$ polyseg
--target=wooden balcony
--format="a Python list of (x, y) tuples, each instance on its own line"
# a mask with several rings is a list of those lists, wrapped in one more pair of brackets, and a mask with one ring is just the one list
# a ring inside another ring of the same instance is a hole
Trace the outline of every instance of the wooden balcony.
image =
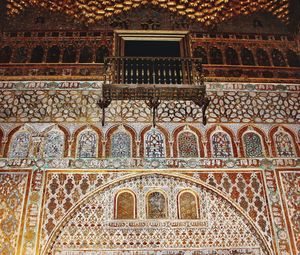
[(193, 58), (174, 58), (152, 57), (112, 57), (105, 60), (105, 74), (104, 93), (112, 99), (110, 100), (121, 100), (125, 99), (138, 100), (148, 100), (151, 98), (156, 97), (162, 100), (197, 100), (197, 98), (203, 97), (205, 93), (205, 88), (202, 75), (202, 68), (201, 59)]

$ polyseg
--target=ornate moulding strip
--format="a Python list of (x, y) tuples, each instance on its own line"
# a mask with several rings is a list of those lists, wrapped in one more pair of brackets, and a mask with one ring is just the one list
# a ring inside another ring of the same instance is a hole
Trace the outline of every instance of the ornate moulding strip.
[[(31, 90), (36, 89), (45, 90), (49, 89), (54, 90), (67, 89), (71, 89), (78, 90), (76, 89), (87, 90), (97, 90), (102, 89), (103, 81), (41, 81), (0, 81), (0, 90)], [(287, 91), (289, 92), (300, 91), (300, 84), (280, 83), (252, 83), (220, 82), (206, 82), (206, 86), (208, 91), (218, 91), (223, 90), (234, 91), (238, 90), (253, 91)]]
[[(12, 123), (37, 122), (101, 122), (100, 108), (96, 105), (101, 96), (102, 82), (77, 82), (4, 82), (0, 83), (0, 122)], [(284, 84), (257, 84), (207, 83), (207, 93), (211, 100), (208, 110), (208, 123), (248, 123), (252, 122), (261, 123), (300, 123), (300, 109), (299, 94), (300, 86)], [(129, 123), (138, 122), (152, 123), (151, 113), (144, 101), (113, 101), (106, 111), (106, 123), (125, 122)], [(157, 109), (157, 123), (176, 122), (200, 123), (202, 119), (201, 109), (192, 102), (170, 101), (163, 101)]]
[(96, 250), (94, 251), (68, 250), (62, 251), (58, 251), (54, 254), (61, 255), (180, 255), (212, 255), (210, 254), (219, 255), (229, 255), (233, 254), (246, 255), (261, 255), (260, 249), (250, 248), (246, 248), (242, 249), (238, 248), (239, 249), (207, 249), (199, 250), (201, 249), (193, 250), (192, 249), (186, 250), (178, 250), (174, 249), (170, 250), (166, 249), (162, 250), (158, 249), (149, 251), (145, 250), (141, 251), (135, 250), (134, 251), (128, 250), (124, 251), (112, 250), (104, 250), (100, 252)]
[(219, 158), (209, 159), (166, 158), (158, 159), (136, 158), (128, 158), (122, 159), (118, 158), (104, 159), (97, 158), (83, 159), (74, 158), (52, 159), (16, 159), (0, 158), (0, 169), (19, 168), (30, 168), (35, 166), (39, 168), (48, 169), (81, 169), (84, 171), (87, 169), (99, 169), (116, 170), (121, 169), (125, 170), (130, 169), (130, 170), (137, 169), (141, 170), (146, 169), (158, 169), (170, 171), (170, 169), (187, 170), (211, 169), (215, 168), (224, 169), (262, 168), (271, 167), (300, 167), (300, 158), (291, 158), (287, 159), (281, 158), (271, 158), (267, 159), (257, 158), (237, 158), (223, 159)]

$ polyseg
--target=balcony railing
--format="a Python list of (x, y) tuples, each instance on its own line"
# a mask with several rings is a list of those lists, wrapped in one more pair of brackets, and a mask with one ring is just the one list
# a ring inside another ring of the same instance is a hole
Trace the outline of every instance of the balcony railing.
[(200, 58), (173, 58), (151, 57), (112, 57), (106, 59), (104, 64), (105, 70), (105, 82), (103, 88), (102, 97), (98, 104), (103, 111), (102, 123), (104, 126), (105, 110), (113, 100), (145, 100), (148, 106), (153, 112), (153, 124), (155, 127), (155, 120), (156, 112), (161, 100), (171, 100), (192, 101), (202, 109), (203, 115), (203, 123), (206, 123), (205, 111), (209, 103), (209, 99), (206, 96), (206, 90), (202, 73), (202, 64)]
[(200, 85), (202, 68), (201, 59), (197, 58), (175, 58), (153, 57), (112, 57), (106, 59), (105, 63), (106, 73), (106, 83), (114, 85), (125, 85), (129, 84), (148, 85), (167, 85), (165, 84), (174, 85)]

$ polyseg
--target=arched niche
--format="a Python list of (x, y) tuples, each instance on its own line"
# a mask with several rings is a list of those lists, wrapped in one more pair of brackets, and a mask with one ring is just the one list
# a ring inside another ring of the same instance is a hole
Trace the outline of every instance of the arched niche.
[(273, 157), (299, 157), (300, 153), (299, 148), (297, 145), (296, 136), (291, 130), (286, 127), (282, 126), (276, 126), (271, 129), (269, 133), (273, 155)]
[(213, 143), (218, 141), (213, 141), (213, 138), (216, 138), (217, 134), (220, 133), (224, 135), (225, 134), (228, 139), (228, 144), (224, 144), (227, 146), (228, 145), (231, 147), (226, 150), (230, 153), (228, 154), (232, 156), (230, 157), (236, 157), (238, 156), (236, 143), (235, 142), (235, 138), (234, 134), (232, 130), (224, 126), (216, 125), (218, 126), (214, 126), (208, 129), (206, 133), (207, 145), (207, 151), (208, 157), (213, 157), (215, 156), (214, 152), (216, 148), (214, 148), (214, 145), (221, 146), (221, 144)]
[(136, 198), (135, 193), (128, 189), (122, 189), (116, 194), (115, 199), (115, 204), (114, 202), (115, 210), (114, 208), (115, 214), (115, 219), (123, 220), (130, 219), (135, 219), (136, 217)]
[[(136, 145), (136, 133), (134, 129), (127, 125), (117, 125), (112, 127), (107, 131), (106, 138), (107, 142), (106, 143), (105, 153), (106, 157), (112, 157), (113, 155), (112, 151), (113, 149), (114, 143), (117, 143), (115, 135), (120, 134), (128, 135), (127, 136), (127, 142), (130, 142), (130, 146), (126, 146), (131, 148), (130, 149), (130, 154), (129, 152), (130, 157), (135, 157), (137, 156)], [(120, 146), (124, 149), (126, 147), (123, 145)]]
[(32, 135), (34, 134), (34, 130), (30, 127), (26, 125), (22, 126), (20, 126), (15, 128), (11, 131), (9, 132), (7, 142), (4, 149), (4, 155), (5, 157), (18, 158), (27, 158), (32, 150)]
[(167, 196), (165, 192), (157, 189), (158, 190), (153, 190), (147, 193), (146, 196), (146, 218), (149, 219), (166, 219), (168, 216), (168, 200)]
[(257, 127), (251, 125), (247, 125), (238, 130), (238, 136), (240, 147), (241, 157), (247, 157), (247, 153), (246, 151), (247, 149), (245, 145), (245, 134), (250, 133), (256, 134), (259, 138), (260, 139), (262, 152), (264, 157), (269, 157), (269, 149), (267, 141), (267, 134)]
[[(97, 127), (90, 125), (84, 125), (75, 131), (74, 135), (74, 141), (72, 145), (72, 151), (71, 153), (72, 157), (76, 157), (80, 156), (78, 152), (79, 152), (80, 141), (85, 132), (89, 132), (91, 135), (91, 139), (87, 139), (88, 144), (87, 145), (91, 147), (95, 147), (95, 153), (93, 152), (89, 154), (94, 157), (102, 157), (102, 132)], [(93, 136), (95, 136), (95, 139), (93, 139), (92, 135)], [(95, 140), (96, 141), (91, 141), (94, 140)]]
[[(173, 149), (174, 156), (175, 158), (180, 157), (182, 157), (182, 153), (180, 153), (181, 145), (179, 141), (180, 135), (184, 134), (188, 134), (192, 135), (193, 143), (193, 147), (195, 151), (196, 149), (196, 153), (193, 153), (194, 156), (199, 157), (203, 157), (205, 156), (204, 151), (204, 147), (202, 142), (203, 138), (200, 132), (197, 128), (194, 127), (189, 125), (187, 125), (176, 128), (173, 133), (173, 142), (174, 140)], [(189, 139), (185, 139), (187, 143)], [(185, 137), (188, 138), (190, 137)]]
[(198, 219), (199, 217), (199, 198), (197, 194), (193, 191), (189, 189), (188, 189), (181, 191), (178, 195), (178, 218), (181, 219)]
[[(156, 137), (163, 140), (158, 144), (156, 145), (162, 145), (162, 153), (160, 153), (162, 157), (159, 158), (165, 157), (168, 158), (170, 157), (169, 139), (169, 135), (168, 131), (164, 128), (160, 126), (156, 126), (154, 129), (152, 126), (148, 126), (142, 130), (140, 137), (141, 137), (140, 154), (141, 157), (148, 157), (147, 154), (147, 146), (150, 146), (150, 135), (155, 132), (160, 135)], [(148, 138), (147, 136), (148, 134)]]
[(67, 129), (64, 127), (60, 125), (55, 125), (47, 128), (42, 132), (42, 134), (44, 138), (43, 144), (41, 150), (41, 155), (43, 155), (43, 157), (66, 157), (68, 156), (70, 135)]
[[(160, 249), (182, 249), (186, 251), (187, 247), (181, 242), (186, 239), (186, 233), (189, 233), (189, 248), (196, 250), (205, 247), (213, 252), (220, 249), (231, 250), (234, 242), (234, 249), (241, 249), (246, 248), (250, 251), (255, 251), (262, 255), (272, 255), (270, 244), (259, 227), (245, 211), (219, 190), (207, 184), (184, 175), (161, 173), (141, 173), (122, 177), (97, 188), (75, 204), (53, 228), (51, 232), (47, 234), (43, 232), (40, 245), (41, 254), (62, 254), (54, 252), (73, 250), (80, 252), (103, 249), (110, 251), (117, 250), (129, 251), (134, 247), (134, 251)], [(173, 194), (170, 190), (183, 186), (188, 187), (188, 192), (194, 192), (196, 196), (201, 197), (203, 214), (199, 215), (199, 219), (195, 219), (200, 225), (194, 227), (188, 222), (168, 215), (166, 220), (146, 218), (147, 211), (141, 209), (146, 205), (139, 202), (137, 206), (142, 212), (138, 221), (129, 223), (124, 222), (118, 223), (114, 217), (113, 209), (114, 191), (125, 191), (128, 187), (133, 192), (138, 191), (140, 197), (144, 197), (157, 192), (167, 199), (173, 200), (172, 196), (175, 196), (175, 204), (177, 200), (177, 193)], [(166, 229), (166, 224), (172, 226)], [(219, 243), (220, 237), (224, 241)], [(156, 234), (152, 235), (155, 228)], [(223, 235), (227, 232), (232, 234)], [(183, 227), (183, 232), (179, 226)]]

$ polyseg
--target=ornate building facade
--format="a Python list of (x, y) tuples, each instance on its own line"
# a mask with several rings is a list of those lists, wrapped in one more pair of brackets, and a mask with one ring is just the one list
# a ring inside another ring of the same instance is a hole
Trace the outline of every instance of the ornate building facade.
[(46, 1), (9, 0), (1, 2), (0, 78), (0, 255), (22, 254), (89, 255), (115, 254), (150, 255), (154, 254), (225, 255), (300, 255), (300, 36), (297, 30), (297, 13), (300, 9), (295, 1), (222, 1), (116, 0), (112, 1), (84, 0), (65, 1), (59, 0)]

